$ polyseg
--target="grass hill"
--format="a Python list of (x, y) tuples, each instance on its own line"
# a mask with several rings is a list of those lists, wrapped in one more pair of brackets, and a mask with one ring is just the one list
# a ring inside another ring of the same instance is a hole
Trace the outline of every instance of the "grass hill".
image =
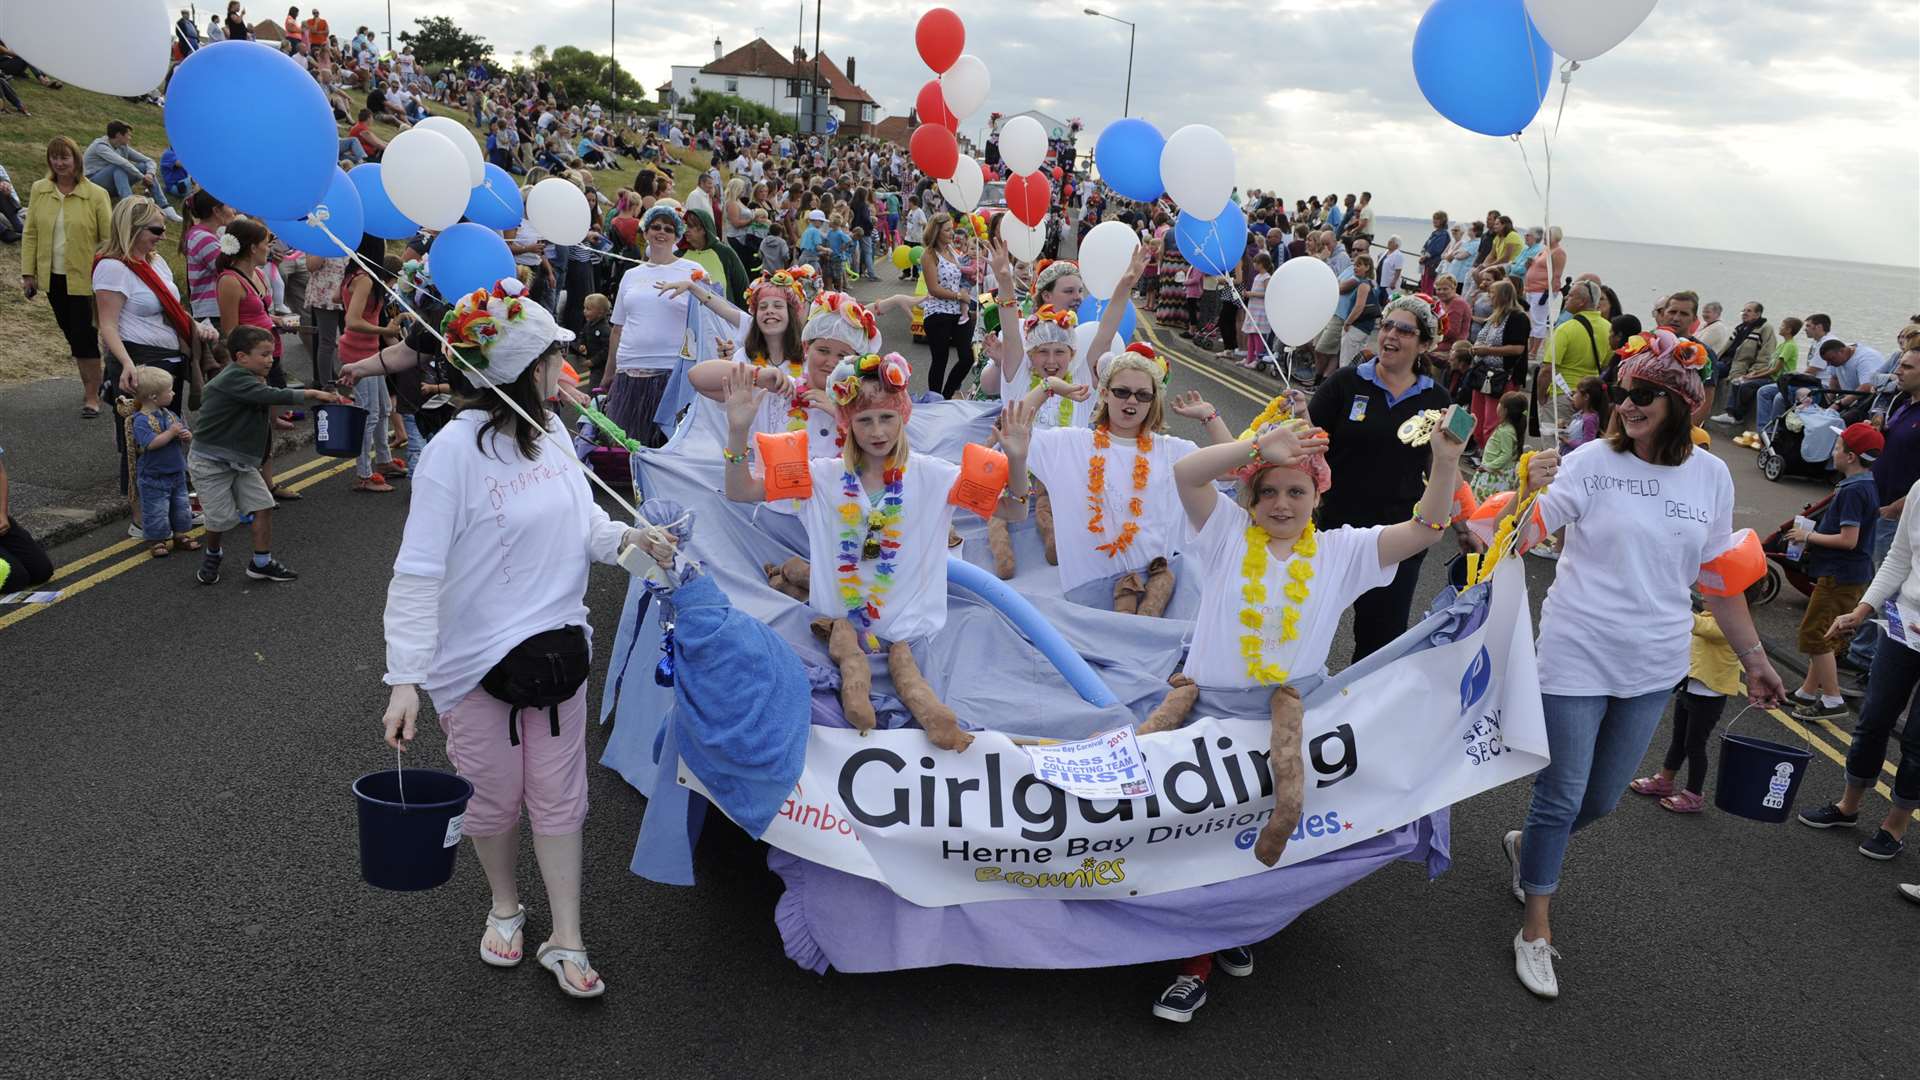
[[(68, 86), (52, 91), (27, 78), (14, 83), (31, 116), (8, 112), (0, 116), (0, 158), (22, 200), (34, 182), (46, 176), (45, 149), (50, 138), (64, 133), (82, 148), (105, 131), (108, 121), (118, 119), (133, 125), (133, 147), (157, 161), (167, 145), (162, 108)], [(0, 244), (0, 384), (74, 374), (74, 368), (44, 295), (28, 303), (20, 293), (20, 247)], [(692, 167), (676, 169), (676, 192), (682, 199), (692, 187), (696, 170), (705, 164), (704, 154), (673, 152), (680, 162)], [(184, 261), (178, 253), (179, 225), (172, 225), (159, 250), (174, 264), (176, 279), (184, 289), (186, 279)], [(599, 174), (598, 186), (606, 194), (631, 182), (632, 168)], [(472, 129), (470, 114), (430, 104), (430, 110), (453, 117)], [(390, 139), (395, 132), (390, 125), (376, 125), (382, 137)]]

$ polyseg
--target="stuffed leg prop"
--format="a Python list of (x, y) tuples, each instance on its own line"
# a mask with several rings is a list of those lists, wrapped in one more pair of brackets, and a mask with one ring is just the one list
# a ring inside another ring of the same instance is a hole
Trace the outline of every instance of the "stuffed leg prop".
[(1199, 695), (1199, 687), (1189, 678), (1182, 673), (1177, 673), (1168, 678), (1172, 688), (1160, 704), (1153, 709), (1146, 720), (1137, 729), (1138, 736), (1174, 730), (1184, 725)]
[(1138, 605), (1137, 614), (1158, 617), (1163, 615), (1173, 595), (1175, 580), (1167, 559), (1163, 557), (1157, 557), (1148, 565), (1144, 593)]
[(896, 692), (914, 719), (937, 747), (952, 751), (964, 751), (975, 738), (959, 727), (956, 714), (938, 698), (921, 673), (907, 643), (897, 641), (890, 644), (888, 655), (888, 669)]
[(1054, 517), (1049, 496), (1045, 489), (1038, 490), (1035, 506), (1036, 525), (1044, 545), (1045, 556), (1049, 565), (1058, 565)]
[(807, 560), (795, 555), (779, 565), (763, 564), (769, 585), (778, 591), (804, 604), (810, 601), (810, 568)]
[(1010, 534), (1007, 522), (997, 517), (988, 518), (987, 527), (989, 547), (993, 557), (995, 574), (1002, 580), (1008, 580), (1014, 577), (1017, 567)]
[(859, 647), (857, 633), (846, 618), (817, 618), (810, 623), (813, 633), (827, 644), (829, 656), (838, 667), (841, 679), (840, 692), (844, 714), (849, 723), (863, 735), (874, 729), (877, 719), (871, 699), (871, 675), (866, 654)]
[(1117, 579), (1114, 585), (1114, 603), (1113, 610), (1118, 613), (1131, 614), (1138, 614), (1141, 601), (1145, 595), (1145, 586), (1137, 572), (1130, 572)]
[(1270, 700), (1271, 735), (1270, 762), (1275, 791), (1275, 810), (1258, 835), (1254, 848), (1255, 858), (1268, 867), (1276, 865), (1299, 819), (1303, 803), (1304, 777), (1301, 759), (1301, 737), (1304, 708), (1299, 693), (1293, 687), (1282, 685), (1275, 690)]

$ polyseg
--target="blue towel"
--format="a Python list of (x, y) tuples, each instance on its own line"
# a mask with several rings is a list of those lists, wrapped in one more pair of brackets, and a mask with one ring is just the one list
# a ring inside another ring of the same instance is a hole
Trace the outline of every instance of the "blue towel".
[(811, 711), (811, 689), (804, 665), (783, 638), (763, 622), (735, 610), (712, 577), (700, 577), (674, 593), (675, 712), (669, 722), (679, 754), (723, 810), (749, 834), (759, 838), (792, 791), (803, 771)]
[(691, 404), (696, 394), (686, 374), (692, 365), (704, 359), (732, 359), (731, 355), (722, 357), (717, 355), (715, 344), (721, 335), (712, 317), (700, 303), (690, 303), (683, 341), (683, 348), (654, 414), (654, 422), (667, 432), (671, 432), (677, 427), (681, 411)]

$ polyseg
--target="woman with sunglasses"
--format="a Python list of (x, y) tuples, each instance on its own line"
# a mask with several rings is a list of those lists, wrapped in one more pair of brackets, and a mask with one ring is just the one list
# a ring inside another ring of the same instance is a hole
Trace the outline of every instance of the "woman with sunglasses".
[(663, 291), (655, 285), (690, 280), (696, 272), (706, 274), (701, 265), (676, 253), (686, 227), (679, 211), (657, 203), (642, 216), (641, 233), (646, 253), (646, 262), (629, 268), (621, 278), (612, 310), (608, 350), (617, 367), (605, 412), (630, 437), (655, 447), (664, 440), (653, 418), (683, 349), (691, 296), (686, 292)]
[[(1423, 491), (1431, 457), (1428, 446), (1409, 446), (1397, 437), (1401, 423), (1426, 410), (1445, 410), (1453, 403), (1446, 389), (1426, 374), (1419, 358), (1439, 338), (1438, 319), (1426, 301), (1411, 295), (1386, 304), (1379, 317), (1377, 357), (1337, 371), (1316, 390), (1307, 407), (1312, 423), (1330, 436), (1327, 460), (1336, 481), (1322, 501), (1319, 518), (1324, 527), (1393, 525), (1407, 520)], [(1400, 563), (1393, 582), (1364, 594), (1354, 604), (1354, 662), (1380, 649), (1406, 630), (1424, 551)]]
[(1643, 757), (1671, 692), (1687, 675), (1692, 616), (1690, 591), (1698, 589), (1744, 668), (1750, 701), (1768, 707), (1786, 693), (1758, 638), (1743, 593), (1766, 567), (1756, 536), (1732, 531), (1734, 488), (1725, 463), (1693, 446), (1690, 416), (1705, 398), (1699, 371), (1706, 361), (1705, 349), (1660, 329), (1622, 363), (1619, 383), (1610, 392), (1615, 408), (1604, 437), (1575, 449), (1562, 463), (1552, 451), (1535, 456), (1527, 470), (1533, 489), (1551, 481), (1522, 528), (1523, 548), (1565, 527), (1564, 555), (1541, 611), (1537, 656), (1551, 763), (1536, 776), (1525, 828), (1505, 834), (1513, 897), (1525, 905), (1524, 925), (1514, 939), (1516, 972), (1527, 989), (1544, 999), (1558, 996), (1549, 914), (1570, 836), (1611, 812)]

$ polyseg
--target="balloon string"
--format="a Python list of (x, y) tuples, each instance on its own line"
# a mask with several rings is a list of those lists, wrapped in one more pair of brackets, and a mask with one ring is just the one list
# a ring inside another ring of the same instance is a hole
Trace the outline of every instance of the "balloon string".
[[(514, 414), (533, 429), (564, 447), (565, 455), (590, 483), (598, 487), (630, 515), (630, 520), (639, 520), (639, 512), (628, 500), (606, 483), (578, 457), (571, 442), (559, 443), (559, 437), (551, 429), (536, 421), (516, 402), (499, 387), (482, 375), (474, 381), (491, 390)], [(445, 354), (453, 363), (475, 375), (481, 374), (468, 366), (436, 327), (383, 279), (385, 268), (379, 267), (355, 251), (350, 251), (348, 257), (368, 271), (370, 279), (401, 307), (413, 315), (420, 326), (442, 345)], [(347, 246), (321, 220), (315, 225), (344, 250)]]
[[(1269, 337), (1271, 330), (1256, 333), (1268, 354), (1274, 358), (1274, 363), (1282, 381), (1282, 395), (1291, 390), (1290, 363), (1283, 361), (1282, 354), (1273, 347), (1277, 337)], [(1242, 312), (1242, 326), (1244, 331), (1250, 314), (1246, 299), (1239, 289), (1231, 274), (1226, 274), (1226, 284), (1231, 300)], [(1217, 218), (1206, 223), (1209, 237), (1215, 244), (1218, 252), (1224, 261), (1225, 246), (1217, 233)]]

